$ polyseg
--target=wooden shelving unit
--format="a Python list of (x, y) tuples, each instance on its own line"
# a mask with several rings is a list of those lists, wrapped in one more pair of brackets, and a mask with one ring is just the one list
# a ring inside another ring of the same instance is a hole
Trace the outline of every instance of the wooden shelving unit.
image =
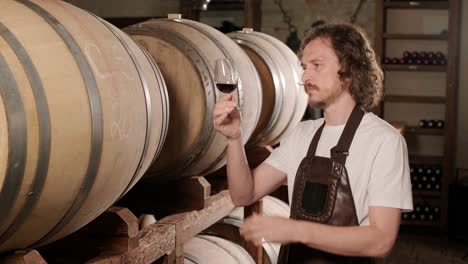
[(433, 222), (425, 221), (407, 220), (403, 220), (402, 223), (403, 225), (410, 226), (430, 227), (436, 228), (440, 226), (440, 222)]
[(411, 71), (430, 72), (446, 72), (448, 68), (444, 65), (383, 65), (383, 69), (387, 71)]
[(430, 128), (422, 128), (414, 126), (409, 126), (407, 127), (406, 128), (406, 133), (422, 135), (440, 135), (440, 136), (444, 135), (444, 129)]
[(416, 103), (437, 104), (444, 104), (446, 103), (446, 99), (445, 97), (425, 96), (407, 96), (393, 95), (389, 95), (384, 98), (388, 102), (397, 102)]
[(448, 9), (449, 7), (449, 1), (389, 1), (385, 0), (383, 4), (384, 8), (392, 8), (411, 9)]
[[(377, 0), (376, 5), (376, 30), (375, 49), (380, 58), (389, 57), (391, 53), (396, 54), (404, 49), (421, 51), (422, 47), (427, 47), (427, 51), (432, 51), (436, 45), (446, 47), (446, 65), (428, 65), (384, 64), (383, 67), (386, 77), (385, 89), (387, 94), (378, 113), (385, 119), (387, 115), (391, 116), (392, 107), (402, 107), (402, 103), (407, 107), (421, 111), (421, 116), (426, 115), (420, 109), (432, 109), (436, 108), (444, 112), (444, 129), (417, 127), (414, 117), (401, 116), (401, 120), (395, 120), (395, 114), (390, 121), (394, 122), (399, 121), (409, 124), (405, 131), (406, 140), (417, 140), (421, 137), (443, 137), (443, 154), (435, 153), (431, 156), (418, 154), (418, 149), (409, 149), (411, 165), (422, 167), (440, 167), (442, 171), (440, 182), (441, 186), (441, 191), (413, 190), (413, 200), (423, 200), (440, 207), (440, 219), (434, 222), (405, 220), (402, 224), (409, 227), (426, 227), (439, 228), (442, 232), (447, 232), (448, 210), (448, 188), (455, 176), (454, 161), (454, 156), (456, 145), (455, 140), (457, 98), (459, 38), (460, 0), (432, 1), (413, 1)], [(429, 74), (441, 74), (445, 76), (446, 82), (436, 95), (433, 88), (431, 93), (425, 93), (426, 89), (416, 90), (409, 95), (402, 93), (414, 88), (410, 86), (393, 93), (387, 83), (389, 78), (400, 78), (399, 80), (391, 79), (395, 90), (395, 82), (406, 84), (404, 78), (423, 78)], [(432, 20), (424, 25), (416, 23), (412, 24), (406, 22), (416, 18), (424, 19), (425, 12), (438, 12), (447, 16), (446, 21)], [(433, 112), (427, 111), (428, 115), (424, 118), (430, 119)], [(396, 73), (388, 74), (392, 72), (409, 72), (402, 74)], [(413, 148), (417, 148), (418, 144), (412, 144)], [(404, 22), (409, 28), (404, 28)]]
[(411, 40), (447, 40), (448, 38), (448, 34), (383, 34), (383, 38), (386, 39), (392, 39)]

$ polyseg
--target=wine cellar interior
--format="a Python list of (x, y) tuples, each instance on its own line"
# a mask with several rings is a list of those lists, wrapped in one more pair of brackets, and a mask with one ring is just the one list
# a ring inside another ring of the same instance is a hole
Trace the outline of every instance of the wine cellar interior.
[(239, 114), (242, 148), (251, 171), (258, 167), (302, 124), (323, 118), (326, 111), (311, 105), (303, 75), (307, 69), (300, 61), (301, 41), (308, 31), (335, 23), (347, 23), (358, 26), (366, 34), (383, 74), (383, 97), (369, 112), (385, 121), (404, 142), (404, 164), (410, 184), (412, 211), (398, 207), (398, 233), (390, 252), (376, 258), (374, 263), (468, 263), (468, 70), (468, 1), (456, 0), (177, 0), (0, 0), (0, 218), (0, 263), (284, 263), (282, 244), (262, 238), (260, 246), (245, 237), (244, 223), (260, 215), (281, 219), (295, 218), (289, 183), (278, 184), (273, 192), (247, 206), (235, 206), (229, 165), (232, 143), (221, 132), (225, 127), (216, 123), (216, 108), (226, 95), (237, 105), (229, 110)]

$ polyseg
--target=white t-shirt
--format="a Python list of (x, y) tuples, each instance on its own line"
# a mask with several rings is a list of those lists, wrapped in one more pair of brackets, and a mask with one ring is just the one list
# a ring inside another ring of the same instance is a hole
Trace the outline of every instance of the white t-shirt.
[[(345, 165), (349, 178), (358, 218), (360, 225), (368, 225), (368, 206), (382, 206), (402, 209), (406, 211), (411, 211), (413, 206), (407, 148), (405, 140), (399, 132), (392, 126), (372, 113), (365, 113), (353, 139)], [(292, 201), (292, 194), (296, 173), (300, 163), (306, 155), (314, 134), (324, 122), (323, 118), (299, 123), (293, 131), (281, 141), (280, 147), (276, 148), (265, 162), (287, 174), (288, 191), (289, 201)], [(330, 158), (330, 149), (337, 144), (345, 125), (335, 126), (329, 126), (325, 125), (315, 155)]]

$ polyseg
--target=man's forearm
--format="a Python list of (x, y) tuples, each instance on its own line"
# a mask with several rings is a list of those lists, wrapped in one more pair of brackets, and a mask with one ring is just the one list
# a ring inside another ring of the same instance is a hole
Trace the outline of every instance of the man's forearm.
[(290, 227), (295, 242), (304, 244), (310, 247), (338, 255), (353, 256), (383, 257), (388, 254), (392, 247), (394, 242), (393, 236), (384, 232), (373, 226), (357, 226), (349, 227), (333, 226), (298, 220), (293, 220)]
[(228, 161), (226, 166), (227, 168), (227, 174), (229, 189), (232, 201), (237, 206), (243, 206), (251, 203), (252, 199), (254, 195), (254, 187), (252, 175), (246, 157), (241, 137), (234, 140), (228, 140), (227, 159)]

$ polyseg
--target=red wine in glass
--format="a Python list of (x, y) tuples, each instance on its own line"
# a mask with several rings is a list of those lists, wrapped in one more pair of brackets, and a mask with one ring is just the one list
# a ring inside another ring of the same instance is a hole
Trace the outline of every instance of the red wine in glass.
[(218, 90), (224, 93), (230, 93), (236, 89), (237, 88), (237, 84), (218, 83), (216, 83), (216, 88), (217, 86)]
[(238, 80), (238, 74), (236, 70), (229, 59), (225, 58), (215, 60), (214, 75), (214, 79), (217, 89), (223, 93), (230, 93), (237, 88)]

